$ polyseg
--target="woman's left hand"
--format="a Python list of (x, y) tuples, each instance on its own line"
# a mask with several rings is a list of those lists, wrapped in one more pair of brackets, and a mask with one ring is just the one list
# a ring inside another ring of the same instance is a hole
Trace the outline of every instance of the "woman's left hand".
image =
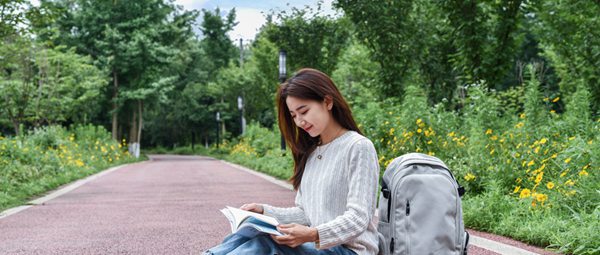
[(318, 233), (317, 229), (298, 224), (293, 223), (291, 224), (281, 224), (277, 226), (278, 231), (286, 235), (280, 236), (271, 235), (272, 239), (277, 243), (281, 245), (286, 245), (290, 247), (294, 248), (307, 242), (313, 242), (318, 240)]

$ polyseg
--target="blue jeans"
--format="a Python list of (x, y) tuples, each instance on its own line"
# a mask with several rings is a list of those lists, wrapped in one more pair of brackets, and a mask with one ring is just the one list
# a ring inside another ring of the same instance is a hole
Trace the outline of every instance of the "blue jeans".
[(260, 235), (250, 238), (241, 236), (234, 233), (226, 237), (222, 243), (206, 251), (204, 254), (211, 255), (223, 255), (228, 254), (235, 255), (239, 254), (242, 255), (246, 254), (285, 255), (291, 254), (292, 255), (357, 255), (354, 251), (340, 245), (329, 249), (319, 250), (316, 249), (314, 243), (305, 243), (295, 248), (283, 245), (280, 245), (273, 241), (271, 237), (267, 235)]

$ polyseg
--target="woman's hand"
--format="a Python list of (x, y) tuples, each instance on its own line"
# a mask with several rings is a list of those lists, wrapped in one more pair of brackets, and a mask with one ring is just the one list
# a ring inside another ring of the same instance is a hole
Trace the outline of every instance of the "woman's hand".
[(317, 229), (298, 224), (293, 223), (291, 224), (282, 224), (278, 225), (277, 230), (286, 235), (280, 236), (271, 235), (272, 239), (277, 243), (281, 245), (286, 245), (290, 247), (294, 248), (307, 242), (314, 242), (318, 240), (318, 233)]
[(251, 203), (249, 204), (245, 204), (240, 207), (240, 209), (257, 213), (262, 214), (264, 213), (264, 209), (262, 205), (260, 204), (255, 203)]

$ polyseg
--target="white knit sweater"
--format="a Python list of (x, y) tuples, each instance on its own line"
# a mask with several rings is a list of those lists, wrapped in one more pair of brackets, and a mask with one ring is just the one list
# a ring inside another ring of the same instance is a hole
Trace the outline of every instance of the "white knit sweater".
[[(282, 208), (264, 205), (264, 214), (275, 217), (282, 223), (297, 223), (317, 228), (320, 241), (317, 249), (326, 249), (338, 245), (343, 245), (359, 254), (378, 254), (377, 219), (375, 215), (379, 170), (378, 159), (375, 149), (371, 141), (354, 131), (348, 131), (329, 143), (321, 146), (309, 156), (295, 201), (296, 207)], [(316, 158), (320, 152), (322, 159)]]

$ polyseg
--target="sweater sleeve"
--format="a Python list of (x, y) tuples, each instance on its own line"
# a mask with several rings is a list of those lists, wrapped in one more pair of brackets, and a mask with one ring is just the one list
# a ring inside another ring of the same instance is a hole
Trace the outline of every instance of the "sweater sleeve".
[(291, 223), (295, 223), (307, 226), (310, 225), (310, 221), (307, 218), (302, 205), (302, 200), (301, 191), (299, 190), (296, 194), (295, 202), (295, 206), (287, 208), (275, 207), (267, 204), (263, 204), (264, 214), (276, 218), (280, 223), (284, 224)]
[(376, 195), (378, 184), (379, 168), (376, 151), (370, 140), (366, 139), (361, 139), (352, 146), (349, 152), (349, 162), (348, 188), (346, 210), (343, 214), (328, 222), (322, 224), (316, 227), (319, 235), (318, 249), (325, 249), (345, 243), (363, 233), (366, 229), (374, 216)]

